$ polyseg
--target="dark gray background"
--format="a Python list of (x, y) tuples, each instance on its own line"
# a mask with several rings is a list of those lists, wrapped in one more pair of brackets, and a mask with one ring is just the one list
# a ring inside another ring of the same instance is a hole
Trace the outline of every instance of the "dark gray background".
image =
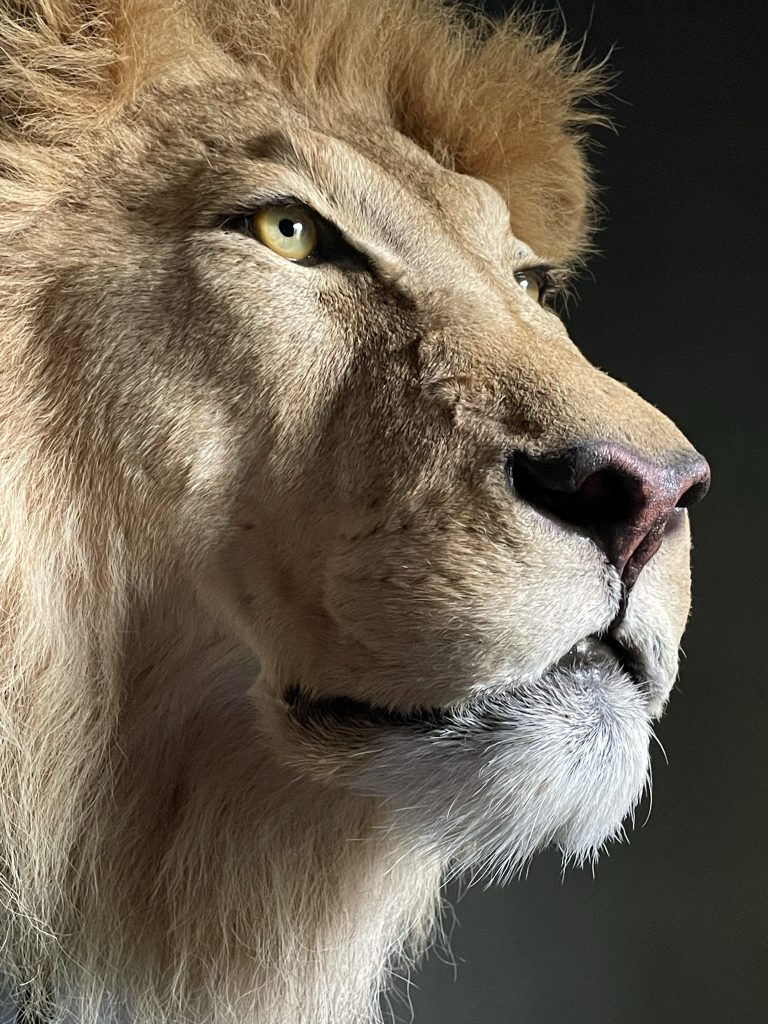
[(565, 0), (561, 5), (571, 39), (587, 33), (587, 54), (600, 58), (614, 48), (610, 63), (619, 73), (610, 107), (620, 132), (597, 131), (595, 158), (608, 214), (596, 257), (567, 318), (572, 335), (591, 359), (669, 413), (713, 464), (713, 486), (709, 497), (694, 513), (694, 613), (683, 644), (687, 657), (667, 714), (657, 730), (670, 764), (655, 750), (653, 812), (646, 826), (635, 828), (630, 844), (612, 847), (595, 872), (569, 872), (562, 883), (555, 853), (537, 859), (527, 879), (504, 889), (472, 890), (458, 902), (451, 944), (456, 970), (434, 957), (415, 976), (411, 994), (416, 1024), (747, 1024), (768, 1022), (768, 768), (768, 722), (765, 607), (766, 547), (762, 529), (766, 494), (764, 391), (766, 387), (766, 217), (768, 6), (735, 2), (647, 2), (643, 0)]

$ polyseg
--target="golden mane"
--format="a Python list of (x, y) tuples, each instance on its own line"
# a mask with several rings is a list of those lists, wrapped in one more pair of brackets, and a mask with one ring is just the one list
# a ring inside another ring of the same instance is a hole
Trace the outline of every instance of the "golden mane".
[(591, 226), (591, 191), (581, 149), (583, 127), (600, 117), (588, 102), (602, 86), (600, 70), (579, 68), (578, 56), (539, 28), (533, 18), (514, 15), (501, 24), (435, 0), (288, 0), (186, 0), (182, 4), (144, 0), (10, 0), (0, 15), (0, 169), (5, 165), (8, 178), (0, 183), (0, 206), (18, 206), (20, 185), (29, 185), (31, 207), (40, 207), (41, 178), (54, 190), (51, 168), (43, 174), (45, 150), (68, 150), (108, 123), (164, 73), (196, 81), (204, 74), (235, 75), (245, 69), (312, 110), (323, 108), (377, 117), (399, 129), (446, 165), (492, 183), (510, 203), (513, 222), (525, 223), (531, 244), (540, 252), (559, 260), (576, 257), (586, 243)]

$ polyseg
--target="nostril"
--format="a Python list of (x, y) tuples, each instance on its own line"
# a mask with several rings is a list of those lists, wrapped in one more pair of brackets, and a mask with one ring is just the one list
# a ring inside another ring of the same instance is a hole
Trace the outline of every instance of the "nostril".
[(587, 527), (600, 523), (615, 523), (629, 516), (637, 496), (632, 492), (638, 490), (619, 473), (609, 468), (595, 471), (579, 482), (559, 460), (534, 460), (522, 453), (515, 453), (509, 461), (508, 472), (514, 490), (529, 504), (546, 511), (573, 525)]
[(698, 459), (690, 477), (694, 482), (689, 485), (678, 498), (675, 507), (687, 509), (699, 503), (706, 495), (710, 486), (710, 468), (704, 459)]
[(576, 525), (592, 525), (602, 523), (613, 523), (624, 520), (630, 514), (637, 497), (635, 493), (634, 481), (628, 480), (612, 469), (606, 469), (591, 473), (573, 493), (555, 492), (557, 496), (556, 504), (565, 512), (568, 520)]
[(700, 483), (690, 488), (679, 497), (676, 503), (676, 508), (685, 509), (691, 508), (703, 498), (708, 488)]

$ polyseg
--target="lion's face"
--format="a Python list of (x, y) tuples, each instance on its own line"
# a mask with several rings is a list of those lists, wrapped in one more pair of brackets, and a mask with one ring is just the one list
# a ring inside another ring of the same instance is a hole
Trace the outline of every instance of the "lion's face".
[[(443, 167), (410, 141), (384, 125), (317, 121), (235, 86), (217, 94), (155, 93), (98, 163), (100, 186), (60, 213), (58, 271), (48, 293), (56, 311), (56, 373), (85, 380), (86, 405), (66, 412), (100, 447), (118, 455), (109, 490), (127, 510), (134, 536), (230, 635), (258, 651), (264, 671), (253, 687), (254, 711), (280, 758), (314, 775), (409, 806), (409, 828), (465, 857), (521, 857), (551, 839), (582, 856), (615, 831), (645, 785), (650, 722), (663, 708), (676, 674), (678, 646), (689, 609), (689, 532), (685, 510), (707, 475), (684, 437), (661, 413), (585, 361), (558, 318), (532, 294), (550, 254), (532, 251), (525, 229), (491, 186)], [(250, 233), (255, 209), (299, 203), (320, 232), (320, 249), (298, 262), (279, 254)]]

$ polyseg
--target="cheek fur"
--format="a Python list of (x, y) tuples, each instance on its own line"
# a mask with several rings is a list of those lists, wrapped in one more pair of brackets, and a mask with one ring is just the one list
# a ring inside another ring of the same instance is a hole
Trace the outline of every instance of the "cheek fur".
[(332, 682), (340, 691), (386, 704), (444, 704), (476, 690), (538, 677), (577, 641), (609, 625), (618, 600), (615, 584), (594, 546), (584, 538), (560, 537), (553, 529), (542, 538), (539, 531), (518, 523), (514, 543), (495, 543), (492, 538), (458, 530), (449, 534), (410, 530), (406, 540), (399, 534), (381, 534), (344, 552), (330, 562), (323, 595), (325, 611), (341, 635), (366, 651), (366, 661), (355, 675)]

